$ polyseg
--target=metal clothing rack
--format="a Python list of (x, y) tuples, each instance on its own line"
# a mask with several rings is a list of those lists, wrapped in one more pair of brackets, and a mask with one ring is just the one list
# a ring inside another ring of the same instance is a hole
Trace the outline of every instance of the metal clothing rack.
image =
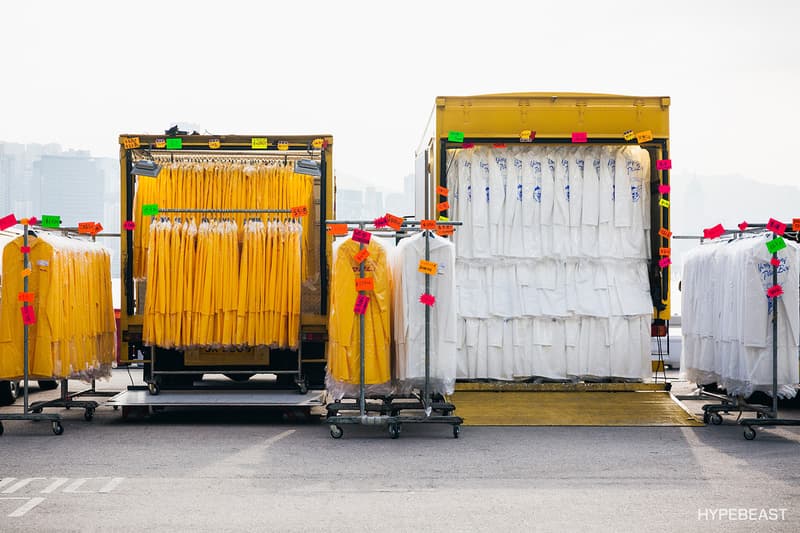
[[(23, 329), (23, 395), (24, 399), (23, 406), (23, 412), (19, 414), (15, 413), (0, 413), (0, 436), (4, 432), (2, 420), (20, 420), (43, 421), (50, 421), (53, 433), (57, 435), (63, 434), (64, 429), (61, 423), (62, 417), (57, 414), (44, 414), (40, 412), (34, 412), (29, 405), (29, 326), (26, 322)], [(28, 247), (29, 225), (26, 223), (23, 224), (23, 246)], [(30, 258), (30, 254), (26, 251), (23, 255), (23, 268), (27, 269), (31, 267)], [(23, 288), (24, 292), (28, 292), (29, 284), (29, 278), (26, 274), (23, 279)], [(27, 308), (30, 304), (24, 300), (22, 308)]]
[[(372, 398), (382, 400), (377, 407), (367, 405), (365, 393), (365, 315), (360, 315), (359, 320), (360, 335), (359, 342), (360, 372), (358, 404), (359, 415), (341, 415), (341, 411), (352, 411), (354, 404), (338, 401), (328, 405), (327, 421), (329, 425), (331, 437), (337, 439), (343, 437), (343, 430), (340, 424), (387, 425), (390, 437), (394, 439), (399, 437), (402, 425), (408, 423), (429, 423), (448, 424), (452, 426), (454, 438), (458, 438), (463, 419), (452, 414), (456, 407), (442, 398), (433, 398), (430, 392), (430, 306), (425, 305), (425, 379), (422, 394), (409, 396), (386, 395)], [(404, 220), (400, 231), (425, 231), (425, 261), (430, 260), (430, 230), (420, 230), (421, 221), (413, 220)], [(355, 226), (362, 230), (374, 230), (386, 232), (385, 228), (374, 227), (372, 220), (328, 220), (326, 224), (343, 224), (348, 226)], [(425, 294), (430, 292), (430, 277), (425, 275)], [(446, 221), (437, 223), (441, 225), (460, 226), (461, 222)], [(364, 278), (364, 261), (359, 264), (359, 277)], [(425, 414), (402, 414), (408, 410), (421, 411)], [(359, 242), (359, 250), (364, 249), (364, 244)], [(397, 235), (396, 230), (387, 233)], [(379, 412), (369, 416), (368, 412)]]
[[(296, 385), (300, 394), (306, 394), (308, 390), (308, 381), (302, 374), (302, 342), (298, 338), (297, 359), (297, 369), (275, 370), (251, 369), (225, 370), (224, 374), (244, 375), (263, 374), (294, 374)], [(219, 214), (235, 213), (258, 214), (289, 214), (293, 212), (289, 209), (206, 209), (184, 208), (159, 208), (158, 215), (165, 213), (196, 213)], [(202, 368), (190, 370), (156, 370), (156, 346), (150, 346), (151, 367), (150, 378), (147, 382), (148, 391), (152, 395), (158, 395), (161, 391), (157, 376), (162, 375), (195, 375), (202, 372)]]

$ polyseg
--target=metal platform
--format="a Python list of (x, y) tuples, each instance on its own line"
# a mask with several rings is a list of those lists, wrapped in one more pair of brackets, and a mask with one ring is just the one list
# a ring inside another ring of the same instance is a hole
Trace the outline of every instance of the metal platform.
[(146, 390), (128, 390), (120, 393), (108, 400), (104, 405), (124, 407), (191, 407), (195, 406), (238, 407), (246, 406), (259, 407), (315, 407), (323, 405), (324, 391), (316, 390), (303, 395), (291, 390), (256, 390), (173, 390), (163, 391), (156, 395), (152, 395)]

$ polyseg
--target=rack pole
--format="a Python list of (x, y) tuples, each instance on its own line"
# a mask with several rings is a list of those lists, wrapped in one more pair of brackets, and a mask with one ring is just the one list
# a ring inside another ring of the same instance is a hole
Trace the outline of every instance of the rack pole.
[[(23, 394), (24, 400), (23, 407), (23, 413), (27, 414), (29, 411), (29, 327), (26, 321), (24, 324), (23, 344), (24, 364), (24, 387)], [(23, 227), (23, 246), (28, 247), (29, 245), (28, 237), (29, 233), (29, 227), (27, 223)], [(26, 269), (30, 268), (29, 252), (23, 253), (23, 268)], [(29, 276), (25, 275), (23, 279), (23, 291), (27, 293), (29, 286)], [(29, 302), (23, 301), (23, 307), (27, 307)]]
[[(430, 366), (430, 331), (431, 307), (425, 303), (425, 375), (424, 388), (423, 405), (425, 409), (426, 415), (430, 415), (429, 396)], [(430, 230), (425, 230), (425, 260), (430, 261)], [(424, 273), (425, 281), (425, 294), (430, 294), (430, 275)]]
[[(360, 333), (359, 337), (360, 359), (360, 375), (359, 398), (360, 414), (363, 418), (366, 414), (365, 401), (365, 341), (364, 337), (365, 333), (365, 314), (360, 314), (359, 319), (359, 323)], [(359, 277), (363, 279), (365, 271), (364, 264), (366, 260), (360, 262), (359, 267)], [(364, 244), (359, 242), (359, 250), (364, 250)], [(359, 225), (362, 230), (364, 229), (365, 225), (362, 221)], [(359, 293), (364, 295), (364, 290)]]
[[(777, 419), (778, 415), (778, 362), (778, 298), (777, 296), (772, 299), (773, 305), (772, 328), (773, 338), (772, 353), (773, 357), (772, 402), (772, 410), (771, 417)], [(778, 285), (778, 267), (773, 264), (773, 286)], [(777, 259), (777, 252), (773, 252), (773, 259)]]

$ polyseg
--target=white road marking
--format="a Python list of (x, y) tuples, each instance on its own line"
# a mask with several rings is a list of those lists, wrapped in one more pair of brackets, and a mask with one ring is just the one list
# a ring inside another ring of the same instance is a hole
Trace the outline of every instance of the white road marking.
[(85, 483), (89, 478), (78, 478), (64, 489), (63, 489), (62, 493), (89, 493), (94, 491), (78, 491), (77, 489)]
[(14, 482), (17, 478), (12, 477), (10, 478), (6, 478), (0, 479), (0, 488), (1, 488)]
[(293, 429), (287, 430), (267, 439), (261, 443), (252, 446), (226, 458), (215, 465), (218, 466), (227, 467), (238, 466), (250, 466), (260, 464), (264, 459), (263, 454), (268, 448), (277, 442), (293, 434), (297, 431)]
[(15, 511), (8, 515), (8, 517), (21, 517), (44, 501), (46, 499), (42, 497), (34, 497), (29, 499), (29, 501), (18, 508)]
[(3, 490), (3, 494), (9, 494), (13, 493), (29, 484), (34, 480), (43, 480), (48, 478), (37, 477), (32, 478), (26, 478), (21, 480), (7, 489)]
[(53, 493), (57, 489), (69, 481), (69, 478), (51, 478), (55, 480), (51, 484), (41, 491), (41, 493)]
[(122, 483), (126, 479), (121, 477), (115, 477), (117, 478), (113, 478), (97, 492), (101, 493), (110, 493)]

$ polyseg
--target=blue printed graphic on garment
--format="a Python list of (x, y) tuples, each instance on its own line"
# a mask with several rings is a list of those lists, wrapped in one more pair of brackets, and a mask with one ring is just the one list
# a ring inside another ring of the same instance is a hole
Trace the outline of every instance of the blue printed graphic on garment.
[[(758, 263), (758, 268), (761, 279), (765, 289), (772, 286), (773, 274), (773, 266), (769, 263)], [(790, 268), (787, 263), (786, 258), (779, 258), (780, 263), (777, 269), (777, 273), (779, 276), (789, 271)]]
[(537, 186), (534, 187), (533, 194), (533, 198), (537, 203), (541, 203), (541, 195), (542, 191), (541, 187), (537, 185)]
[(487, 186), (485, 188), (485, 198), (487, 203), (491, 202), (490, 201), (490, 188), (491, 187)]
[(536, 175), (541, 173), (541, 161), (535, 160), (530, 161), (530, 165)]
[(548, 165), (550, 169), (551, 173), (555, 171), (555, 161), (551, 159), (548, 158)]
[(634, 172), (637, 172), (641, 170), (641, 164), (639, 161), (635, 160), (628, 159), (627, 161), (626, 159), (626, 165), (629, 176), (630, 175)]
[(468, 201), (472, 201), (472, 187), (473, 186), (469, 185), (467, 187), (467, 197)]
[(484, 174), (484, 177), (488, 178), (489, 174), (489, 164), (482, 161), (479, 163), (480, 167)]
[(612, 177), (615, 173), (616, 167), (615, 159), (609, 159), (607, 162), (607, 167), (610, 174)]
[(586, 161), (578, 159), (580, 160), (576, 160), (576, 164), (579, 170), (582, 172), (584, 171), (585, 163), (585, 162)]
[(612, 201), (615, 201), (615, 184), (612, 184), (612, 192), (611, 197)]
[(570, 199), (570, 186), (568, 185), (567, 184), (564, 188), (567, 201), (571, 200)]
[(598, 159), (594, 159), (593, 161), (593, 165), (596, 171), (599, 174), (601, 166), (601, 161)]
[(523, 166), (523, 161), (519, 159), (515, 158), (514, 161), (514, 165), (516, 169), (521, 169)]
[(632, 201), (635, 203), (639, 201), (640, 197), (640, 186), (632, 185), (631, 187), (631, 191)]
[(495, 159), (501, 171), (505, 172), (506, 170), (507, 172), (507, 159), (504, 157), (496, 157)]
[(521, 183), (519, 184), (517, 184), (517, 200), (521, 202), (523, 199), (523, 187)]

